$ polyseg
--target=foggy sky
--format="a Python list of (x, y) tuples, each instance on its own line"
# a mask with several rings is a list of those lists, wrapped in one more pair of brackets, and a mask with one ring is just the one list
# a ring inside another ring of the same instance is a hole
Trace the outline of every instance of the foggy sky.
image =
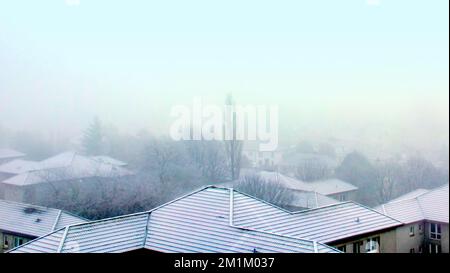
[(338, 136), (355, 139), (380, 139), (394, 143), (408, 142), (425, 147), (448, 143), (449, 90), (448, 79), (449, 55), (448, 0), (427, 1), (385, 0), (368, 2), (364, 0), (340, 1), (156, 1), (118, 1), (84, 0), (67, 2), (63, 0), (35, 1), (0, 1), (0, 126), (15, 130), (26, 129), (75, 136), (96, 116), (126, 132), (134, 132), (144, 128), (155, 134), (168, 134), (171, 106), (178, 104), (190, 105), (194, 97), (201, 97), (205, 102), (222, 104), (230, 91), (240, 104), (277, 104), (280, 109), (280, 130), (287, 138)]

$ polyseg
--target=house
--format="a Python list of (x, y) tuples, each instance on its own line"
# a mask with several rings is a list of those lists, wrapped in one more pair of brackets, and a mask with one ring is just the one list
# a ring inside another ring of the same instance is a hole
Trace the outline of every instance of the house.
[(150, 251), (180, 253), (250, 253), (254, 252), (269, 253), (283, 252), (312, 253), (340, 253), (333, 245), (348, 252), (347, 244), (358, 246), (356, 252), (388, 252), (395, 251), (395, 229), (401, 223), (379, 212), (352, 202), (341, 203), (320, 208), (293, 213), (233, 189), (213, 186), (207, 186), (147, 212), (133, 214), (86, 223), (70, 225), (9, 251), (14, 253), (59, 252), (63, 253), (74, 252), (88, 253), (97, 252), (127, 252), (145, 249)]
[[(289, 198), (280, 198), (279, 203), (273, 204), (292, 211), (295, 211), (314, 208), (339, 203), (340, 201), (324, 195), (312, 190), (308, 187), (304, 186), (301, 188), (302, 182), (290, 177), (274, 172), (266, 172), (268, 171), (257, 172), (247, 169), (243, 169), (241, 178), (245, 178), (247, 176), (253, 176), (255, 175), (264, 181), (277, 183), (288, 190), (289, 194)], [(239, 184), (246, 179), (222, 183), (215, 186), (239, 188)]]
[(280, 204), (275, 204), (291, 211), (296, 211), (315, 208), (326, 206), (333, 204), (339, 203), (339, 201), (337, 200), (321, 194), (314, 191), (292, 191), (292, 198), (286, 202), (284, 201)]
[(330, 178), (332, 179), (327, 179), (315, 181), (307, 183), (311, 190), (317, 192), (321, 194), (337, 200), (342, 201), (354, 200), (356, 192), (358, 189), (357, 187), (347, 182), (334, 178)]
[[(231, 189), (208, 186), (158, 207), (150, 211), (81, 224), (71, 225), (23, 245), (11, 251), (12, 253), (37, 252), (78, 252), (87, 253), (97, 252), (108, 253), (127, 252), (145, 249), (151, 251), (175, 253), (252, 253), (256, 252), (265, 253), (290, 252), (309, 253), (336, 253), (340, 251), (316, 241), (293, 237), (262, 230), (258, 230), (240, 225), (236, 221), (240, 218), (235, 215), (243, 209), (240, 202), (242, 198), (253, 199)], [(263, 207), (267, 204), (258, 201)]]
[(314, 192), (319, 194), (342, 202), (344, 201), (353, 200), (355, 195), (358, 188), (350, 183), (343, 181), (339, 179), (327, 179), (318, 181), (306, 182), (297, 179), (277, 172), (270, 172), (266, 171), (256, 172), (249, 170), (244, 170), (242, 175), (256, 175), (267, 181), (274, 181), (279, 183), (286, 187), (294, 192)]
[(124, 165), (119, 161), (110, 160), (106, 163), (104, 158), (90, 157), (84, 156), (74, 152), (65, 152), (44, 160), (37, 162), (21, 160), (15, 160), (0, 166), (0, 175), (6, 178), (0, 181), (0, 198), (13, 201), (29, 203), (35, 203), (36, 196), (50, 195), (53, 188), (57, 185), (64, 187), (64, 185), (75, 181), (79, 184), (83, 182), (88, 182), (94, 179), (103, 180), (112, 180), (133, 175), (133, 173), (120, 165)]
[(408, 252), (413, 253), (449, 253), (449, 184), (431, 190), (419, 189), (399, 197), (387, 203), (377, 207), (377, 210), (402, 222), (404, 225), (397, 228), (397, 235), (396, 240), (397, 248), (397, 252), (406, 253)]
[(15, 247), (17, 247), (34, 239), (45, 235), (61, 228), (67, 225), (85, 222), (87, 220), (74, 215), (57, 209), (50, 208), (15, 202), (0, 200), (0, 253), (7, 251)]
[(1, 165), (0, 166), (0, 182), (16, 175), (39, 169), (38, 162), (25, 160), (21, 159), (15, 159), (13, 160), (8, 162)]
[(91, 156), (90, 158), (101, 163), (109, 164), (114, 166), (125, 167), (128, 165), (128, 164), (119, 160), (112, 158), (108, 156), (103, 155), (101, 156)]
[(15, 159), (21, 158), (25, 156), (25, 154), (12, 149), (3, 148), (1, 149), (0, 150), (0, 164), (3, 164)]

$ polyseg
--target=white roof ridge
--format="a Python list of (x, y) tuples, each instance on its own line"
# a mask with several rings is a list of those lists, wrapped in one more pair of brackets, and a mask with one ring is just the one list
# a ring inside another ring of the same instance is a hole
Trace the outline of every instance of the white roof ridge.
[(61, 253), (62, 250), (64, 245), (65, 240), (67, 236), (68, 232), (70, 228), (70, 225), (65, 227), (64, 233), (60, 241), (57, 251), (57, 253)]
[(56, 233), (61, 231), (62, 230), (66, 228), (66, 226), (53, 231), (47, 233), (41, 236), (31, 240), (19, 246), (17, 246), (7, 251), (6, 253), (14, 251), (19, 248), (23, 247), (32, 243), (36, 241), (49, 236)]
[[(421, 193), (415, 196), (414, 196), (407, 198), (402, 198), (402, 196), (397, 197), (395, 201), (395, 199), (384, 204), (392, 204), (400, 202), (407, 201), (415, 199), (419, 199), (417, 198), (420, 197), (429, 193), (433, 191), (434, 189), (432, 190), (419, 188), (413, 191), (422, 190), (426, 190), (426, 192)], [(403, 196), (413, 192), (412, 190), (411, 192), (407, 193), (406, 192)]]
[(59, 210), (56, 218), (54, 223), (52, 227), (52, 231), (54, 231), (56, 228), (59, 221), (60, 217), (62, 213), (62, 210)]

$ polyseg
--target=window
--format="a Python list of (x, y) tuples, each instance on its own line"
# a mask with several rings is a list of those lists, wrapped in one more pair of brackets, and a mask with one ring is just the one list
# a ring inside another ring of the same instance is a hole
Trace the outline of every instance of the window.
[(441, 228), (440, 224), (432, 223), (430, 223), (430, 237), (431, 239), (440, 240), (441, 238)]
[(374, 238), (369, 238), (366, 243), (366, 247), (365, 248), (366, 252), (372, 253), (376, 253), (379, 252), (380, 244), (380, 238), (378, 237), (372, 237)]
[(422, 224), (420, 224), (418, 225), (419, 233), (419, 234), (423, 234), (423, 229)]
[(415, 249), (413, 248), (411, 248), (410, 251), (410, 253), (415, 253)]
[(17, 247), (23, 244), (24, 243), (24, 239), (19, 237), (15, 237), (14, 239), (15, 243), (15, 247)]
[(3, 235), (3, 248), (9, 248), (9, 243), (8, 239), (6, 235)]
[(412, 225), (411, 227), (410, 225), (409, 236), (411, 236), (411, 237), (415, 235), (414, 229), (414, 225)]
[(436, 244), (429, 244), (429, 253), (441, 253), (441, 246)]
[(343, 202), (347, 200), (346, 194), (343, 194), (339, 195), (339, 201)]
[(345, 253), (346, 251), (346, 245), (342, 245), (344, 246), (338, 246), (337, 249)]
[(361, 249), (360, 247), (364, 244), (362, 243), (364, 242), (361, 241), (353, 243), (353, 253), (361, 253)]

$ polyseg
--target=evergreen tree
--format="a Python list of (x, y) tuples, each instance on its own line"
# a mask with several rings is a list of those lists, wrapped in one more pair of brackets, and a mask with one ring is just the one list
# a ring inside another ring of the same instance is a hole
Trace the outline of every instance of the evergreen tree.
[(94, 120), (85, 131), (84, 134), (82, 141), (82, 145), (83, 151), (86, 155), (98, 155), (102, 154), (102, 147), (103, 137), (102, 126), (100, 121), (97, 117)]

